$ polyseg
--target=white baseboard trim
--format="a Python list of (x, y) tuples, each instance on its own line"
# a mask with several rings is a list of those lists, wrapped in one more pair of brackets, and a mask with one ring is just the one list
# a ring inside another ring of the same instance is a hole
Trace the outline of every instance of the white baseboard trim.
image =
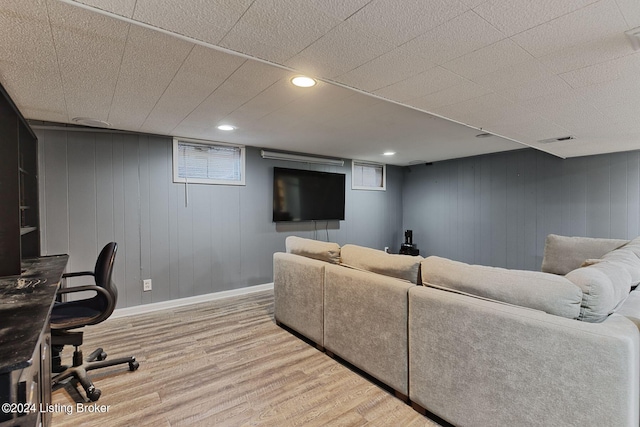
[(274, 286), (273, 282), (268, 284), (257, 285), (236, 289), (201, 295), (142, 305), (117, 309), (113, 313), (110, 318), (118, 318), (142, 314), (194, 304), (217, 300), (237, 296), (245, 295), (261, 291), (272, 290)]

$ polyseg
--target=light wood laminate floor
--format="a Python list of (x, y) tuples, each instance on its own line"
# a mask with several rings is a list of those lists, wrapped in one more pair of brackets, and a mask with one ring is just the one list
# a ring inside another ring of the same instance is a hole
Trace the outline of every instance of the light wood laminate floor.
[[(101, 324), (85, 328), (85, 356), (101, 345), (111, 358), (134, 355), (140, 363), (139, 371), (130, 372), (126, 364), (94, 371), (90, 374), (97, 388), (102, 389), (102, 396), (96, 404), (108, 406), (108, 413), (81, 413), (76, 410), (76, 399), (80, 398), (71, 385), (54, 391), (53, 403), (60, 406), (53, 416), (53, 427), (72, 426), (245, 426), (249, 425), (270, 426), (433, 426), (437, 425), (385, 390), (275, 324), (273, 317), (273, 291), (264, 291), (248, 295), (118, 319), (110, 319)], [(65, 348), (65, 363), (69, 363), (69, 351)], [(71, 414), (65, 413), (65, 408), (72, 408)]]

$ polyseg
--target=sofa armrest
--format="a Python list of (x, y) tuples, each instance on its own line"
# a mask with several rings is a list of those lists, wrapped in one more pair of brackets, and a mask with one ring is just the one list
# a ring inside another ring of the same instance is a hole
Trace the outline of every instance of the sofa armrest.
[(323, 322), (324, 268), (328, 264), (324, 262), (289, 253), (275, 253), (273, 259), (274, 267), (274, 314), (275, 320), (282, 323), (300, 333), (323, 347)]
[(416, 286), (409, 282), (374, 273), (357, 270), (341, 266), (327, 265), (325, 272), (325, 328), (324, 342), (327, 349), (403, 394), (408, 395), (407, 336), (408, 289)]
[(601, 323), (588, 323), (427, 287), (416, 287), (409, 290), (409, 348), (410, 399), (456, 426), (499, 425), (595, 425), (638, 426), (639, 348), (638, 329), (634, 323), (623, 316), (614, 314)]

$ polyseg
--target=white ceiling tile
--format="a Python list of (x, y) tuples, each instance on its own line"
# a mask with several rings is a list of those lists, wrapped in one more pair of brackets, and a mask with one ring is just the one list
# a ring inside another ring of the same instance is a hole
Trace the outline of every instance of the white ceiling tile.
[(521, 102), (520, 104), (570, 131), (572, 135), (581, 136), (591, 133), (609, 125), (611, 121), (598, 109), (589, 103), (587, 99), (575, 90), (561, 92), (532, 99)]
[(61, 77), (47, 15), (47, 9), (44, 1), (34, 2), (26, 2), (22, 0), (4, 1), (0, 10), (0, 69), (0, 79), (5, 88), (23, 114), (28, 118), (51, 117), (64, 117), (64, 121), (68, 120)]
[(613, 35), (594, 41), (574, 46), (540, 57), (539, 60), (545, 64), (551, 72), (558, 74), (586, 67), (628, 55), (635, 52), (626, 36), (622, 33)]
[(295, 126), (299, 127), (308, 125), (309, 123), (320, 124), (330, 121), (336, 118), (347, 116), (355, 111), (365, 109), (374, 104), (383, 102), (376, 98), (356, 93), (348, 89), (320, 82), (317, 86), (313, 88), (313, 93), (297, 98), (290, 103), (285, 105), (272, 114), (262, 119), (264, 123), (269, 123), (273, 126)]
[(576, 88), (588, 86), (613, 80), (624, 79), (637, 80), (640, 87), (640, 52), (620, 58), (587, 67), (561, 74), (560, 77), (573, 87)]
[[(628, 99), (606, 108), (601, 109), (602, 113), (609, 119), (613, 131), (620, 132), (624, 129), (624, 132), (635, 132), (640, 133), (640, 120), (638, 119), (640, 116), (640, 105), (637, 101), (629, 100)], [(640, 149), (640, 138), (638, 141), (638, 149)]]
[(164, 1), (160, 6), (157, 0), (136, 0), (136, 4), (133, 19), (170, 31), (199, 40), (210, 43), (217, 44), (234, 25), (251, 4), (253, 0), (194, 0)]
[(639, 78), (634, 77), (608, 81), (576, 89), (576, 93), (583, 97), (586, 101), (600, 109), (612, 106), (628, 100), (633, 100), (637, 101), (640, 97), (640, 84), (638, 84)]
[(488, 0), (462, 0), (460, 1), (466, 5), (466, 6), (470, 8), (474, 8), (487, 1)]
[[(314, 92), (321, 90), (321, 87), (329, 84), (320, 81), (315, 87), (309, 89), (301, 88), (292, 85), (289, 78), (283, 78), (273, 84), (228, 115), (224, 120), (236, 124), (250, 123), (261, 119), (275, 112), (296, 100), (303, 97), (313, 97)], [(295, 116), (290, 118), (295, 121)]]
[(72, 0), (72, 1), (97, 8), (98, 9), (116, 14), (124, 17), (131, 18), (136, 4), (136, 0)]
[(326, 14), (308, 4), (295, 0), (257, 0), (252, 5), (222, 40), (220, 45), (253, 56), (279, 63), (283, 62), (301, 51), (341, 22), (338, 18)]
[(430, 59), (437, 64), (441, 64), (494, 43), (506, 37), (486, 21), (472, 11), (468, 11), (414, 39), (403, 45), (410, 52)]
[(564, 80), (557, 76), (550, 76), (528, 82), (522, 85), (507, 87), (501, 87), (494, 89), (496, 93), (500, 94), (506, 98), (515, 102), (539, 97), (547, 95), (557, 94), (572, 89)]
[(434, 108), (450, 105), (465, 101), (491, 93), (491, 90), (467, 80), (464, 80), (459, 83), (443, 90), (432, 93), (425, 96), (407, 101), (407, 104), (426, 111), (433, 111)]
[(512, 39), (531, 54), (537, 57), (578, 44), (582, 44), (593, 40), (597, 40), (612, 35), (623, 33), (626, 29), (626, 24), (614, 0), (602, 0), (571, 13), (560, 17), (513, 36)]
[(405, 101), (418, 98), (428, 94), (436, 92), (463, 82), (463, 78), (441, 67), (435, 67), (405, 80), (377, 90), (374, 93), (383, 97), (399, 101)]
[(416, 54), (409, 49), (407, 45), (403, 45), (372, 60), (334, 79), (346, 85), (372, 92), (378, 89), (392, 84), (401, 81), (436, 66), (431, 60)]
[(511, 36), (586, 6), (595, 0), (566, 0), (562, 1), (552, 0), (489, 0), (474, 8), (476, 12), (508, 36)]
[(532, 58), (522, 62), (502, 68), (490, 73), (475, 77), (473, 81), (483, 86), (494, 89), (501, 88), (508, 88), (522, 85), (555, 75), (549, 71), (547, 66), (536, 59)]
[(125, 47), (129, 24), (109, 17), (59, 2), (50, 2), (48, 9), (53, 23), (52, 28), (58, 61), (62, 72), (65, 91), (65, 100), (70, 118), (79, 117), (86, 117), (107, 121)]
[(636, 0), (615, 0), (620, 9), (628, 25), (629, 29), (634, 28), (640, 26), (640, 3)]
[(396, 1), (374, 0), (361, 9), (347, 20), (349, 22), (396, 45), (400, 45), (429, 30), (465, 12), (469, 8), (457, 0), (431, 0), (427, 2), (423, 0), (412, 0)]
[(332, 78), (345, 73), (395, 48), (392, 44), (373, 35), (364, 32), (347, 21), (333, 29), (323, 37), (286, 62), (287, 65), (303, 72), (307, 72), (313, 75), (328, 78)]
[(341, 20), (345, 20), (372, 0), (306, 0), (309, 4), (318, 9)]
[(531, 60), (532, 56), (525, 51), (510, 39), (505, 39), (491, 45), (467, 54), (441, 65), (447, 69), (471, 80), (483, 75), (491, 73), (503, 68), (519, 63)]
[[(198, 131), (200, 135), (213, 135), (218, 133), (216, 126), (231, 113), (258, 95), (279, 80), (288, 79), (291, 73), (256, 61), (246, 61), (210, 95), (201, 103), (173, 130), (172, 134), (188, 136), (190, 132)], [(246, 128), (249, 124), (243, 123), (232, 123), (233, 125)]]
[(245, 59), (201, 46), (195, 46), (145, 121), (141, 129), (150, 132), (166, 134), (171, 134), (176, 126), (244, 63)]
[(116, 88), (108, 119), (115, 127), (130, 130), (138, 130), (169, 85), (186, 58), (195, 45), (158, 32), (133, 25), (130, 28)]
[(447, 117), (478, 128), (488, 128), (493, 125), (517, 119), (519, 116), (532, 114), (528, 109), (521, 107), (497, 94), (492, 93), (451, 105), (438, 107), (434, 109), (434, 113)]

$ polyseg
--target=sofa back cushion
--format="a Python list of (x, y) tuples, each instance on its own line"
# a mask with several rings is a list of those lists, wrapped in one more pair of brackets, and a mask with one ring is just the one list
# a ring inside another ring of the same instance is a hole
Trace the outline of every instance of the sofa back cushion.
[(424, 258), (420, 256), (411, 256), (405, 255), (389, 254), (383, 251), (350, 244), (346, 244), (341, 249), (341, 263), (346, 266), (376, 273), (409, 281), (415, 284), (419, 284), (419, 275), (420, 263)]
[(340, 264), (340, 247), (337, 243), (325, 242), (293, 236), (288, 236), (285, 242), (286, 252), (335, 264)]
[(540, 272), (516, 270), (476, 265), (472, 265), (435, 256), (430, 256), (423, 261), (421, 267), (422, 283), (428, 287), (430, 283), (437, 287), (444, 288), (524, 307), (543, 311), (547, 313), (573, 319), (579, 318), (582, 295), (581, 290), (570, 281), (561, 276)]
[(579, 319), (584, 321), (597, 322), (603, 321), (606, 317), (617, 310), (627, 298), (632, 287), (640, 283), (640, 239), (637, 238), (627, 244), (606, 254), (599, 260), (591, 260), (592, 264), (572, 271), (565, 276), (583, 290), (583, 300)]
[(586, 259), (598, 259), (609, 252), (627, 243), (627, 240), (561, 236), (553, 234), (549, 234), (546, 239), (541, 270), (543, 272), (564, 275), (580, 267)]

